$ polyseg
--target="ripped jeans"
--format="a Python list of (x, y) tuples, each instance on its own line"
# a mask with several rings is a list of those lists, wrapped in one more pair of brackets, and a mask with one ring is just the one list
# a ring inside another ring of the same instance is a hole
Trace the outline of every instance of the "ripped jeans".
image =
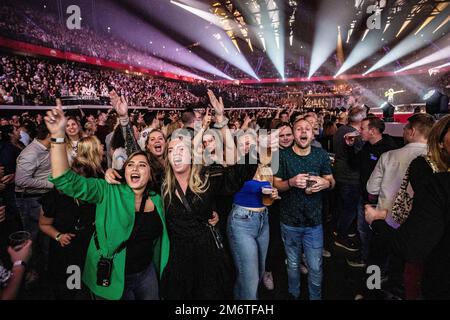
[(300, 272), (300, 268), (302, 256), (302, 249), (304, 249), (308, 268), (308, 285), (310, 300), (321, 300), (322, 269), (323, 232), (322, 225), (311, 227), (292, 227), (281, 223), (281, 232), (287, 258), (288, 288), (290, 294), (297, 298), (300, 296), (300, 283), (301, 277)]

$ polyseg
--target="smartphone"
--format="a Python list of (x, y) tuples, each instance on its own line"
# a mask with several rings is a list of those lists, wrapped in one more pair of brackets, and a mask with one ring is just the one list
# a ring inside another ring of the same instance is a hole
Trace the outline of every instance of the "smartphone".
[(112, 259), (101, 257), (98, 262), (97, 265), (97, 284), (98, 286), (107, 287), (109, 286), (111, 282), (112, 266)]

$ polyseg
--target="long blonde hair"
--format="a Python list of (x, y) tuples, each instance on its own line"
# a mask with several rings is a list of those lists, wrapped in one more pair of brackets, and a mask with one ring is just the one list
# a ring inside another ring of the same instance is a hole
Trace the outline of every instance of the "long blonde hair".
[[(207, 191), (209, 187), (209, 180), (207, 174), (203, 175), (202, 173), (203, 165), (195, 164), (191, 164), (191, 167), (188, 185), (189, 189), (197, 195), (201, 194)], [(176, 179), (175, 174), (172, 167), (169, 162), (168, 151), (168, 145), (165, 151), (165, 157), (164, 155), (166, 172), (164, 181), (162, 185), (162, 190), (163, 198), (171, 202), (175, 189)], [(185, 139), (181, 139), (178, 137), (174, 139), (180, 140), (183, 144), (191, 150), (191, 159), (194, 159), (193, 150), (190, 145), (190, 141), (186, 141)], [(172, 139), (168, 139), (167, 143), (169, 144)]]
[(72, 166), (79, 168), (81, 167), (89, 169), (85, 171), (97, 172), (96, 173), (102, 172), (102, 160), (103, 160), (98, 151), (101, 145), (99, 139), (95, 136), (89, 136), (81, 139), (78, 144), (77, 151), (77, 155), (73, 162)]
[(431, 160), (437, 167), (440, 172), (444, 172), (449, 171), (450, 167), (450, 154), (444, 149), (442, 145), (444, 137), (450, 129), (450, 115), (446, 115), (434, 124), (429, 134), (428, 139), (428, 155)]

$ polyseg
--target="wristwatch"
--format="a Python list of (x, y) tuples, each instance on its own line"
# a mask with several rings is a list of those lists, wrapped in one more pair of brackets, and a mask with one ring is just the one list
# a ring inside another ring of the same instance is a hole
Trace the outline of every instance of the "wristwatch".
[(19, 266), (23, 266), (25, 269), (27, 265), (27, 263), (22, 260), (18, 260), (13, 263), (13, 267)]
[(51, 143), (62, 144), (64, 144), (66, 142), (64, 137), (55, 138), (51, 137), (53, 138), (50, 138)]
[(62, 233), (58, 233), (55, 237), (55, 239), (58, 243), (62, 235)]

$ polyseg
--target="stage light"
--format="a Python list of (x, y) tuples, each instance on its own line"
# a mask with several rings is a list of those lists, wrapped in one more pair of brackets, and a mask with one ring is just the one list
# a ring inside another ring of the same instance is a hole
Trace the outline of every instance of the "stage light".
[[(410, 34), (401, 41), (389, 52), (381, 59), (377, 63), (371, 67), (367, 73), (369, 73), (379, 69), (403, 57), (428, 45), (428, 42), (432, 43), (440, 37), (437, 33), (433, 33), (432, 30), (445, 18), (447, 18), (446, 14), (449, 10), (444, 11), (436, 19), (432, 19), (422, 30), (421, 28), (422, 33), (427, 39), (427, 41), (423, 41), (420, 37), (415, 36), (415, 34)], [(403, 30), (403, 26), (397, 35)], [(410, 22), (411, 20), (405, 22)]]
[[(184, 4), (177, 1), (172, 0), (169, 2), (180, 7), (202, 18), (207, 21), (212, 23), (219, 27), (222, 27), (219, 17), (207, 11), (205, 11), (209, 8), (205, 7), (205, 10), (202, 10), (195, 7)], [(202, 5), (201, 3), (196, 3), (195, 5), (197, 6)]]
[(351, 10), (342, 10), (342, 4), (340, 1), (330, 0), (325, 0), (320, 2), (320, 6), (318, 14), (316, 18), (316, 26), (310, 64), (309, 77), (311, 77), (327, 60), (336, 49), (337, 36), (336, 27), (342, 25), (348, 21), (351, 20), (352, 14)]
[(418, 67), (435, 62), (440, 60), (447, 59), (450, 55), (450, 45), (436, 52), (417, 61), (405, 67), (398, 71), (400, 72)]
[[(135, 47), (140, 48), (142, 55), (146, 59), (140, 59), (143, 66), (157, 70), (174, 73), (184, 76), (191, 77), (194, 72), (189, 72), (180, 67), (176, 67), (168, 62), (173, 62), (179, 65), (183, 65), (190, 68), (199, 70), (222, 78), (231, 80), (233, 79), (202, 58), (197, 55), (189, 53), (187, 48), (182, 45), (151, 25), (149, 17), (146, 14), (134, 13), (130, 10), (124, 10), (123, 4), (113, 3), (99, 3), (98, 11), (107, 10), (115, 14), (103, 16), (103, 22), (116, 37), (128, 43), (132, 43)], [(132, 3), (134, 11), (144, 13), (150, 11), (143, 7), (146, 2)], [(180, 48), (177, 54), (174, 48)], [(167, 2), (167, 6), (176, 7), (171, 5)], [(154, 43), (150, 46), (149, 41)]]
[(437, 92), (437, 90), (433, 89), (431, 90), (430, 90), (423, 96), (423, 100), (425, 100), (426, 101), (431, 99)]
[(450, 14), (433, 32), (434, 33), (436, 32), (443, 27), (446, 23), (450, 21)]
[[(238, 51), (237, 42), (233, 42), (231, 38), (225, 33), (224, 29), (219, 17), (209, 12), (209, 6), (198, 1), (188, 0), (183, 0), (184, 3), (172, 0), (171, 3), (193, 14), (193, 18), (190, 19), (184, 15), (183, 19), (192, 26), (186, 29), (185, 24), (175, 23), (169, 25), (193, 41), (200, 41), (205, 49), (246, 73), (255, 79), (259, 79), (243, 54)], [(194, 17), (198, 17), (212, 23), (209, 27), (212, 32), (208, 31), (196, 21)], [(167, 12), (171, 12), (171, 6), (159, 8)], [(227, 21), (233, 26), (239, 25), (235, 21), (228, 19)], [(215, 33), (221, 35), (221, 39), (217, 40), (214, 36)], [(149, 10), (152, 10), (151, 4), (145, 3)]]
[(372, 32), (363, 42), (359, 41), (350, 53), (339, 70), (336, 74), (338, 76), (345, 72), (359, 63), (372, 55), (376, 52), (381, 48), (383, 44), (379, 40), (380, 35), (376, 32)]
[(443, 114), (447, 114), (449, 111), (449, 107), (448, 105), (449, 101), (449, 97), (434, 89), (432, 89), (423, 97), (426, 103), (426, 113), (434, 115), (438, 117)]
[(433, 74), (437, 74), (439, 73), (441, 68), (447, 67), (450, 66), (450, 62), (443, 64), (429, 69), (428, 72), (431, 77)]

